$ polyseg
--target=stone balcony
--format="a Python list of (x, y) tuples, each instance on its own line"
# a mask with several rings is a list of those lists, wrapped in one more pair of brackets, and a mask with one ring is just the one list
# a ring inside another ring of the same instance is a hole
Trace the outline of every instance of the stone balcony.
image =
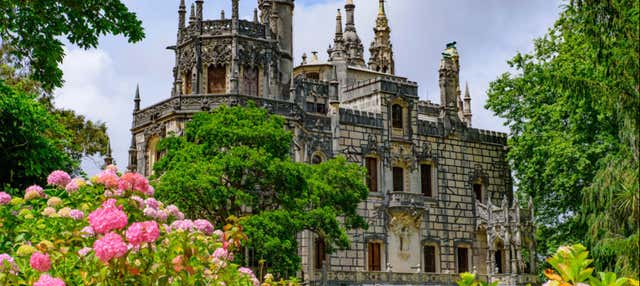
[(412, 193), (404, 192), (389, 192), (388, 195), (388, 208), (400, 208), (413, 209), (417, 209), (421, 210), (425, 208), (425, 203), (424, 196), (421, 194)]
[[(325, 285), (329, 286), (352, 285), (456, 285), (455, 281), (459, 280), (459, 274), (455, 273), (423, 273), (425, 272), (413, 273), (383, 272), (359, 271), (330, 271), (322, 272), (320, 271), (315, 273), (314, 280), (303, 284), (310, 285)], [(530, 274), (506, 275), (494, 275), (490, 276), (484, 275), (477, 275), (477, 278), (482, 281), (499, 281), (499, 285), (510, 286), (524, 285), (528, 284), (535, 285), (537, 281), (537, 276)]]

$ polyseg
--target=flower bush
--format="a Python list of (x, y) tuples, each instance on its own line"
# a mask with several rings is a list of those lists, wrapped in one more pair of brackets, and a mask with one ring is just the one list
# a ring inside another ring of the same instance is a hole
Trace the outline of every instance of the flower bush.
[(256, 286), (260, 284), (250, 268), (241, 267), (231, 261), (245, 238), (239, 226), (229, 225), (217, 231), (210, 222), (204, 219), (188, 220), (178, 208), (172, 205), (167, 206), (153, 198), (154, 190), (145, 177), (134, 173), (118, 174), (115, 166), (110, 166), (88, 182), (78, 178), (73, 179), (64, 171), (54, 171), (49, 175), (47, 188), (31, 186), (25, 190), (24, 197), (11, 197), (8, 193), (0, 192), (0, 285), (246, 285)]

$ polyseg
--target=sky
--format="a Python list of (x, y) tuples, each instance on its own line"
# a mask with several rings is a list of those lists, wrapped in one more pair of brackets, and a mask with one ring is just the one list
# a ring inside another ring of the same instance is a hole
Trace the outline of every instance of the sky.
[[(450, 0), (446, 1), (426, 0), (386, 0), (386, 10), (391, 30), (396, 74), (418, 82), (420, 99), (439, 103), (438, 66), (442, 51), (448, 42), (456, 41), (460, 57), (460, 83), (468, 82), (472, 100), (473, 126), (477, 128), (508, 132), (502, 120), (484, 108), (489, 83), (501, 74), (510, 70), (507, 61), (517, 54), (532, 52), (534, 39), (543, 36), (558, 16), (561, 2), (549, 0)], [(122, 169), (126, 168), (131, 136), (130, 132), (135, 88), (139, 85), (143, 108), (170, 97), (174, 53), (165, 47), (175, 44), (178, 20), (177, 11), (179, 0), (123, 0), (142, 22), (147, 38), (134, 45), (121, 36), (103, 36), (97, 49), (84, 50), (70, 45), (66, 47), (66, 55), (62, 67), (65, 85), (54, 92), (56, 106), (74, 110), (90, 119), (106, 123), (115, 161)], [(296, 0), (294, 14), (294, 62), (299, 65), (302, 53), (319, 52), (320, 61), (326, 61), (328, 45), (332, 43), (335, 26), (336, 9), (344, 10), (344, 0)], [(368, 49), (373, 37), (378, 0), (354, 0), (356, 29), (365, 47), (365, 61), (369, 58)], [(231, 14), (231, 0), (204, 0), (204, 19), (218, 19), (223, 8), (228, 18)], [(240, 0), (240, 17), (251, 20), (258, 0)], [(86, 158), (81, 165), (90, 175), (96, 173), (103, 162), (102, 158)], [(194, 0), (187, 0), (188, 7)]]

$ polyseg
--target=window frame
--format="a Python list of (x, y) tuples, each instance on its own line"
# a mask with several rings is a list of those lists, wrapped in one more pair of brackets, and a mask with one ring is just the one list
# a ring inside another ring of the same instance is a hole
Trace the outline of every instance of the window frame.
[[(439, 261), (440, 263), (439, 254), (440, 252), (438, 243), (434, 242), (426, 242), (428, 243), (423, 243), (422, 252), (422, 263), (423, 267), (422, 271), (425, 273), (439, 273)], [(427, 247), (433, 247), (433, 271), (427, 271), (427, 260), (426, 251), (425, 251)]]
[[(382, 271), (382, 266), (383, 262), (382, 255), (383, 247), (382, 242), (378, 241), (368, 241), (367, 244), (367, 270), (373, 272), (378, 272)], [(376, 251), (373, 251), (374, 247), (372, 246), (377, 246), (377, 266), (376, 264), (374, 260), (375, 260), (374, 253)]]
[[(465, 244), (461, 245), (457, 245), (456, 248), (455, 256), (456, 266), (456, 271), (457, 273), (470, 272), (472, 268), (472, 258), (471, 247), (468, 245)], [(461, 253), (460, 251), (461, 249), (465, 249), (466, 253), (466, 269), (460, 269), (463, 268), (461, 264), (462, 261), (460, 255), (461, 257)]]
[[(365, 167), (367, 171), (366, 183), (370, 193), (378, 193), (379, 191), (379, 183), (378, 181), (380, 177), (380, 173), (379, 162), (378, 158), (373, 156), (369, 156), (365, 157)], [(370, 169), (370, 165), (369, 164), (370, 160), (373, 160), (373, 165), (375, 172), (375, 173), (372, 179)], [(373, 186), (375, 188), (372, 188), (372, 184)]]
[(402, 105), (398, 103), (393, 103), (391, 107), (391, 122), (392, 128), (397, 129), (404, 129), (404, 109)]
[[(392, 169), (392, 191), (395, 192), (404, 192), (406, 191), (405, 184), (405, 168), (404, 168), (400, 166), (393, 166)], [(400, 184), (397, 184), (397, 171), (400, 171), (401, 176), (400, 177)]]

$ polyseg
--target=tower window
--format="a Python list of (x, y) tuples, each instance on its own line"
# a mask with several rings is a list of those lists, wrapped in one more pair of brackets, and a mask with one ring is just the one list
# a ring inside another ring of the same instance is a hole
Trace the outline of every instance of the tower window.
[(368, 157), (366, 158), (365, 159), (365, 163), (367, 171), (367, 185), (368, 187), (370, 192), (377, 192), (378, 171), (378, 167), (377, 158)]
[(428, 273), (435, 273), (436, 271), (436, 250), (434, 245), (425, 245), (423, 249), (424, 259), (424, 271)]
[(392, 127), (395, 128), (403, 128), (403, 117), (402, 113), (403, 113), (402, 107), (398, 104), (393, 104), (392, 107)]
[(369, 271), (381, 271), (381, 244), (378, 242), (369, 242), (368, 245), (368, 267)]
[(392, 168), (393, 178), (393, 191), (396, 192), (403, 192), (404, 190), (404, 169), (400, 167), (394, 167)]
[(421, 185), (422, 193), (424, 196), (431, 197), (433, 196), (432, 187), (432, 166), (428, 164), (423, 164), (419, 167), (421, 167)]
[(207, 91), (208, 93), (217, 94), (226, 93), (226, 66), (218, 66), (210, 65), (207, 69), (207, 79), (208, 77)]
[(473, 190), (476, 201), (477, 200), (480, 202), (482, 202), (482, 184), (478, 183), (474, 183), (473, 186)]
[(314, 154), (312, 157), (311, 164), (318, 164), (322, 163), (323, 160), (321, 156), (317, 154)]

